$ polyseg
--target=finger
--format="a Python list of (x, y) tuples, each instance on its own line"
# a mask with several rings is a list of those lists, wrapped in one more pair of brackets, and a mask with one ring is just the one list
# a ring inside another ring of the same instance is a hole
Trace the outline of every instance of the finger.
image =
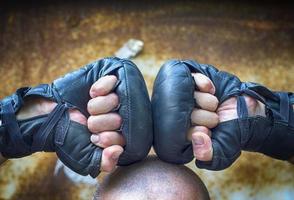
[(101, 171), (107, 172), (111, 172), (114, 169), (117, 164), (119, 157), (122, 153), (123, 152), (123, 148), (121, 146), (117, 145), (113, 145), (113, 146), (108, 147), (104, 149), (102, 153), (101, 166)]
[(122, 135), (117, 132), (113, 131), (106, 131), (96, 134), (92, 134), (91, 137), (91, 142), (98, 146), (102, 148), (106, 148), (113, 145), (118, 145), (123, 146), (125, 145), (125, 141)]
[(207, 127), (203, 126), (192, 126), (188, 131), (188, 133), (187, 137), (190, 142), (192, 139), (192, 134), (196, 132), (201, 132), (207, 134), (210, 138), (211, 136), (211, 132)]
[(110, 75), (102, 77), (95, 82), (91, 87), (89, 92), (92, 99), (93, 98), (99, 96), (103, 96), (109, 94), (114, 87), (117, 81), (117, 80), (116, 76), (112, 75)]
[(193, 125), (204, 126), (208, 128), (212, 128), (216, 127), (219, 122), (219, 118), (217, 114), (213, 112), (208, 111), (200, 109), (194, 109), (191, 115), (191, 120)]
[(194, 78), (196, 84), (199, 90), (199, 91), (208, 93), (213, 94), (215, 94), (215, 87), (211, 80), (206, 76), (200, 73), (192, 73), (192, 75)]
[(92, 99), (88, 101), (87, 108), (88, 112), (92, 115), (105, 114), (109, 112), (117, 107), (119, 103), (119, 99), (117, 95), (115, 93), (111, 93), (105, 96), (99, 96)]
[(211, 139), (206, 133), (198, 132), (196, 132), (192, 134), (192, 138), (193, 152), (196, 159), (202, 161), (208, 161), (212, 160), (213, 152), (212, 144)]
[(207, 93), (195, 91), (194, 93), (194, 97), (196, 101), (196, 102), (202, 109), (210, 111), (216, 111), (217, 107), (218, 107), (218, 103), (219, 103), (217, 98), (211, 94), (209, 93)]
[(103, 131), (107, 131), (116, 130), (120, 128), (122, 121), (122, 119), (119, 114), (115, 113), (110, 113), (106, 114), (103, 114), (95, 116), (91, 116), (89, 117), (87, 122), (88, 126), (88, 129), (93, 133), (98, 133)]

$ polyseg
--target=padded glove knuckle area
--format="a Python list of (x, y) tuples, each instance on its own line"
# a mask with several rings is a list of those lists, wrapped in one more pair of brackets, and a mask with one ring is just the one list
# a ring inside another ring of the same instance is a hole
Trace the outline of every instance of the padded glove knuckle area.
[(121, 131), (125, 139), (126, 143), (123, 154), (120, 156), (118, 164), (121, 165), (128, 165), (143, 159), (146, 157), (152, 145), (153, 136), (152, 121), (151, 105), (146, 85), (142, 75), (138, 69), (135, 64), (130, 61), (126, 60), (121, 60), (121, 66), (114, 73), (117, 77), (120, 82), (115, 91), (119, 98), (120, 106), (118, 111), (123, 120), (121, 128)]
[(169, 61), (161, 68), (157, 76), (154, 84), (152, 100), (152, 106), (154, 125), (154, 148), (159, 158), (165, 161), (180, 164), (187, 163), (193, 159), (193, 155), (191, 142), (187, 140), (187, 132), (191, 124), (190, 118), (194, 105), (193, 92), (194, 94), (194, 87), (192, 77), (188, 68), (182, 63), (178, 61)]

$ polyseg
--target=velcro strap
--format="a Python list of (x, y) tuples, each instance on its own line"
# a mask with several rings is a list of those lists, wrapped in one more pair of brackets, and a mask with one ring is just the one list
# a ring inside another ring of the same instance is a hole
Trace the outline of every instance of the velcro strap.
[(248, 117), (248, 111), (246, 102), (244, 96), (237, 96), (237, 113), (239, 118), (244, 118)]
[(41, 127), (38, 131), (34, 136), (31, 150), (34, 152), (41, 151), (45, 151), (48, 149), (44, 149), (47, 139), (49, 135), (52, 131), (55, 126), (56, 126), (58, 122), (61, 118), (64, 113), (68, 108), (66, 105), (67, 104), (58, 104), (54, 109), (48, 116), (47, 120), (43, 123)]
[(65, 140), (66, 134), (68, 131), (70, 123), (70, 119), (68, 111), (67, 113), (66, 111), (59, 121), (56, 127), (55, 137), (54, 141), (55, 139), (55, 144), (57, 144), (61, 146), (63, 145)]
[(263, 95), (264, 93), (261, 92), (262, 89), (256, 90), (257, 89), (253, 86), (253, 83), (249, 83), (245, 82), (243, 83), (242, 83), (240, 88), (240, 92), (248, 95), (249, 96), (253, 97), (255, 99), (260, 101), (265, 104), (267, 104), (265, 99)]
[(258, 94), (267, 99), (269, 99), (273, 101), (277, 101), (279, 100), (277, 96), (271, 91), (265, 87), (256, 83), (246, 82), (241, 85), (246, 85), (246, 86), (249, 90), (254, 91)]
[(289, 107), (290, 103), (288, 93), (283, 92), (279, 92), (278, 94), (280, 97), (280, 111), (281, 121), (288, 123), (289, 121)]
[(2, 123), (6, 129), (7, 131), (6, 133), (11, 140), (11, 141), (14, 145), (14, 149), (6, 149), (7, 151), (16, 152), (20, 152), (24, 150), (29, 150), (30, 147), (23, 141), (23, 138), (20, 131), (19, 125), (18, 125), (14, 110), (13, 106), (11, 102), (5, 102), (2, 106), (1, 110), (2, 114)]

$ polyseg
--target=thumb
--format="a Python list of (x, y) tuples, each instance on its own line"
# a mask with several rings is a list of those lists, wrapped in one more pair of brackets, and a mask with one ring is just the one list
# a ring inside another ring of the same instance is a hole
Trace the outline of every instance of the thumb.
[(213, 151), (211, 139), (208, 135), (202, 132), (196, 132), (192, 134), (192, 142), (194, 155), (197, 160), (204, 161), (212, 161)]
[(102, 152), (101, 167), (101, 171), (108, 172), (110, 172), (115, 169), (116, 166), (120, 155), (123, 153), (123, 148), (121, 146), (117, 145), (112, 145), (112, 146), (105, 148)]

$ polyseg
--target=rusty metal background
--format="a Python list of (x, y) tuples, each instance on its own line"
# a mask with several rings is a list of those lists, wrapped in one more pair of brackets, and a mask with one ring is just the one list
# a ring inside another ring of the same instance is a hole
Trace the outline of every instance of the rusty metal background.
[[(70, 2), (66, 1), (30, 2), (1, 1), (0, 6), (0, 98), (13, 93), (18, 87), (47, 83), (64, 74), (98, 58), (112, 55), (130, 38), (136, 38), (144, 41), (144, 50), (134, 61), (143, 72), (150, 94), (152, 90), (152, 84), (161, 64), (167, 59), (176, 58), (192, 58), (204, 63), (209, 63), (239, 76), (242, 80), (259, 82), (273, 89), (279, 90), (294, 91), (294, 6), (288, 3), (281, 4), (264, 2), (256, 3), (236, 2), (185, 1), (177, 2), (147, 1), (116, 2), (110, 1), (90, 1)], [(271, 159), (262, 155), (251, 153), (243, 153), (240, 159), (229, 169), (219, 172), (213, 172), (196, 169), (192, 162), (188, 165), (199, 174), (206, 184), (211, 195), (212, 199), (294, 199), (294, 165)], [(90, 199), (96, 187), (83, 184), (74, 185), (61, 173), (58, 177), (53, 176), (56, 159), (54, 154), (39, 153), (29, 157), (6, 162), (0, 169), (0, 199)], [(98, 178), (103, 179), (104, 173)]]

